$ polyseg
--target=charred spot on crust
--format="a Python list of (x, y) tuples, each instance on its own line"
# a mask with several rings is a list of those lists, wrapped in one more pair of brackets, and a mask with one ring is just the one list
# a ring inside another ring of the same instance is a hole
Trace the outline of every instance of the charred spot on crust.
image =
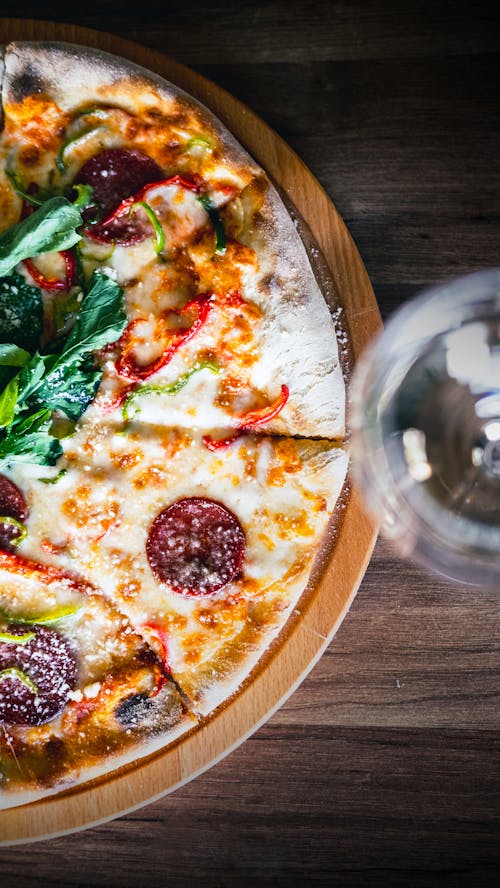
[(23, 166), (28, 167), (35, 166), (39, 163), (41, 155), (40, 149), (35, 145), (30, 144), (21, 149), (18, 155), (18, 159)]
[(258, 286), (259, 292), (267, 296), (270, 295), (273, 285), (275, 285), (276, 281), (275, 275), (272, 273), (268, 273), (259, 281)]
[(158, 663), (158, 658), (155, 652), (149, 646), (147, 647), (141, 648), (137, 654), (137, 660), (143, 665), (149, 666), (154, 665)]
[(12, 82), (11, 87), (12, 98), (16, 103), (20, 103), (26, 98), (33, 95), (47, 92), (47, 83), (41, 76), (39, 72), (35, 67), (27, 66), (24, 71), (15, 77)]
[(147, 716), (151, 705), (151, 701), (147, 696), (138, 693), (125, 698), (117, 706), (115, 712), (115, 716), (121, 725), (127, 728), (131, 728), (136, 727), (143, 723)]

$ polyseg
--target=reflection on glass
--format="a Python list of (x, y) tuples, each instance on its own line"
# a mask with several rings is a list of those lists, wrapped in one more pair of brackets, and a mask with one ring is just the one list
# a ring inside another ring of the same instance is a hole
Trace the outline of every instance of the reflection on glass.
[(385, 330), (361, 357), (352, 382), (350, 415), (354, 469), (369, 507), (381, 522), (382, 531), (396, 542), (400, 551), (455, 579), (485, 586), (500, 586), (500, 269), (473, 274), (427, 292), (408, 303), (390, 319)]

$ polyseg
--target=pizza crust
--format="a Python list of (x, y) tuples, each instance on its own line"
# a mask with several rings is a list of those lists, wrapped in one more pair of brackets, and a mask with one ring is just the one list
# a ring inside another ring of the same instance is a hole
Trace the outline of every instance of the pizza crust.
[(262, 171), (249, 155), (223, 125), (207, 108), (176, 85), (132, 62), (91, 47), (77, 47), (67, 43), (46, 41), (37, 43), (23, 42), (12, 43), (5, 47), (5, 70), (3, 80), (3, 105), (19, 102), (33, 93), (50, 95), (62, 110), (69, 113), (79, 108), (95, 104), (116, 105), (133, 114), (156, 113), (159, 105), (163, 114), (175, 116), (181, 126), (211, 130), (220, 143), (225, 160), (234, 168), (235, 174), (241, 173), (241, 187)]

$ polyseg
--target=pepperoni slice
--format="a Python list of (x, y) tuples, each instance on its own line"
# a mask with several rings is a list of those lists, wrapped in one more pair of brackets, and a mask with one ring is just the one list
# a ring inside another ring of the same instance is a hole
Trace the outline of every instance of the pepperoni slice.
[(109, 217), (124, 200), (134, 195), (147, 184), (164, 179), (165, 174), (155, 161), (136, 149), (112, 148), (103, 150), (88, 160), (80, 170), (75, 180), (75, 184), (88, 184), (93, 188), (93, 199), (106, 223), (101, 222), (90, 226), (88, 232), (91, 237), (104, 243), (115, 242), (122, 244), (134, 244), (151, 235), (151, 225), (145, 214), (141, 212), (126, 213), (110, 221)]
[[(10, 517), (21, 523), (26, 520), (28, 512), (27, 505), (24, 496), (17, 486), (4, 475), (0, 474), (0, 517)], [(19, 529), (14, 525), (2, 522), (0, 525), (0, 549), (11, 550), (13, 542), (19, 534)]]
[(0, 724), (40, 725), (52, 720), (66, 704), (70, 691), (75, 688), (78, 672), (76, 658), (67, 641), (56, 631), (40, 625), (28, 626), (14, 623), (5, 630), (5, 634), (23, 637), (19, 642), (0, 641)]
[(216, 592), (236, 577), (240, 572), (244, 558), (246, 545), (245, 534), (237, 517), (222, 504), (201, 496), (179, 500), (162, 511), (153, 522), (147, 539), (146, 550), (150, 566), (159, 580), (170, 585), (173, 590), (184, 595), (201, 596)]

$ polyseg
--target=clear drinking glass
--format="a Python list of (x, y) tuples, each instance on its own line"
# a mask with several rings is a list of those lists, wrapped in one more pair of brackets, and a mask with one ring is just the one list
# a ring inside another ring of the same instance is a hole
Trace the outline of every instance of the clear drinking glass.
[(377, 519), (383, 534), (394, 542), (401, 553), (455, 580), (488, 588), (500, 588), (500, 268), (475, 273), (425, 291), (394, 313), (383, 331), (362, 354), (351, 383), (350, 414), (353, 470), (369, 509)]

